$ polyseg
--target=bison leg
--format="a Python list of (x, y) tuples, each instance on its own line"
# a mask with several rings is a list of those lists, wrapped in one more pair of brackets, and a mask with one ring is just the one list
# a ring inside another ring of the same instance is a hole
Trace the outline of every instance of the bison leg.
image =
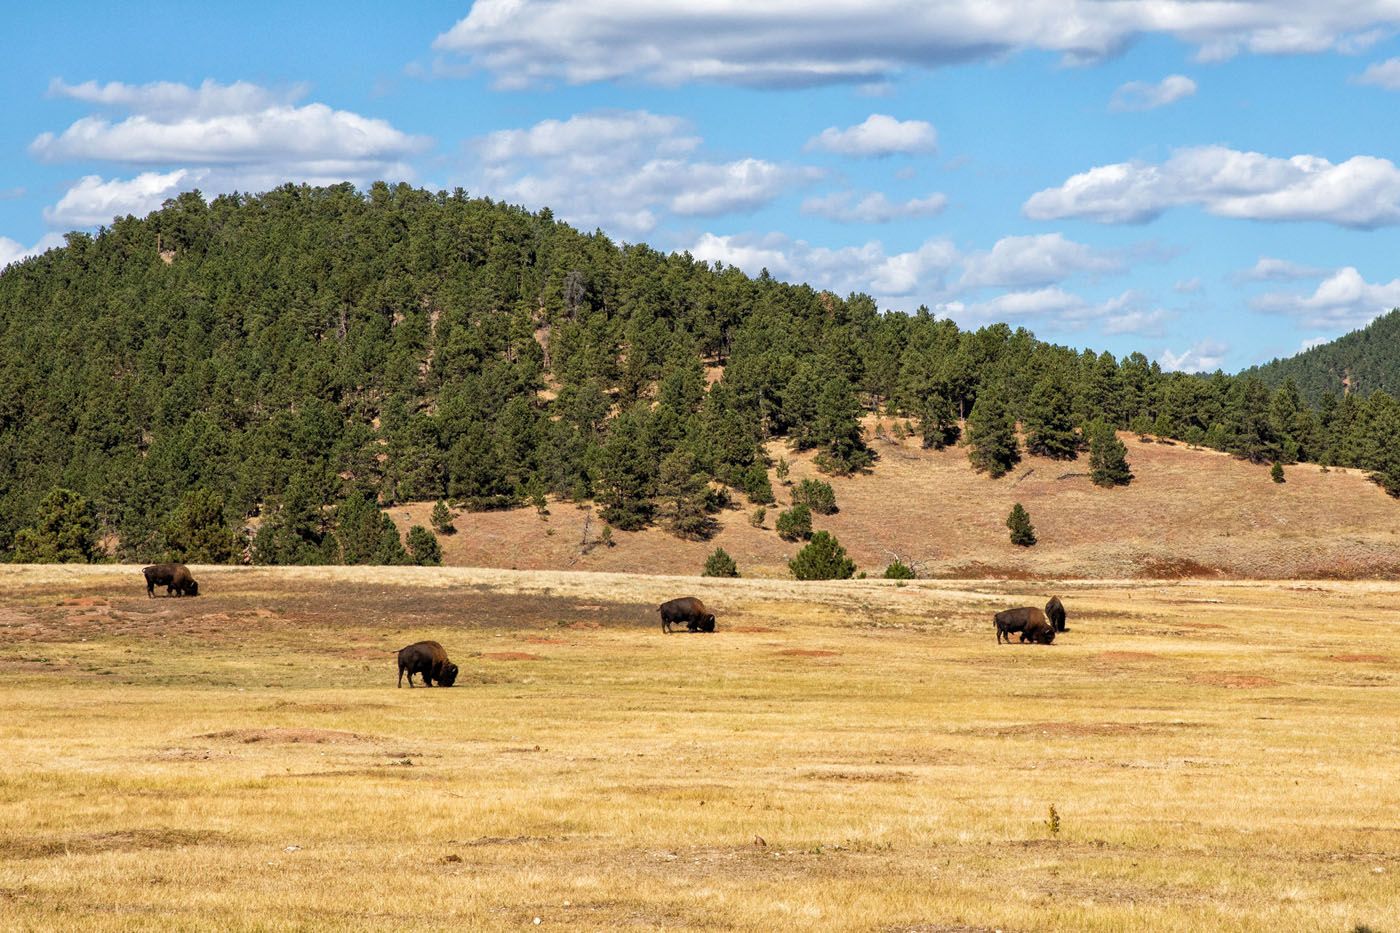
[(147, 582), (148, 598), (154, 598), (154, 591), (155, 585), (148, 580)]

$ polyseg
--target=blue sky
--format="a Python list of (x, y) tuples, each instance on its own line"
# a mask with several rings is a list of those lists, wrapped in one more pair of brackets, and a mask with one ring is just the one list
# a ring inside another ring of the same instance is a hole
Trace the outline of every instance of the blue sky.
[(190, 3), (27, 5), (6, 11), (11, 41), (0, 64), (0, 267), (127, 213), (143, 215), (184, 189), (260, 191), (285, 181), (405, 181), (542, 207), (579, 226), (845, 293), (867, 291), (886, 309), (930, 308), (968, 326), (1003, 320), (1057, 342), (1123, 353), (1139, 349), (1168, 368), (1233, 370), (1343, 334), (1400, 303), (1396, 229), (1400, 224), (1400, 1), (1344, 3), (1166, 0), (923, 0), (676, 0), (667, 4), (573, 0), (479, 0), (475, 3), (245, 3), (210, 12)]

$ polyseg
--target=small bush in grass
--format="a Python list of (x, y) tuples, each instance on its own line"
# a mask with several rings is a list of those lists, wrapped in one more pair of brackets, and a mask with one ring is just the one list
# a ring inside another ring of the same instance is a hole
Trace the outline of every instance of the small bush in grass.
[(789, 563), (789, 568), (797, 580), (816, 580), (849, 579), (855, 574), (855, 563), (846, 556), (845, 551), (834, 536), (824, 530), (814, 533), (811, 540)]
[(707, 559), (702, 572), (702, 576), (709, 577), (724, 577), (733, 578), (739, 576), (737, 566), (731, 556), (721, 548), (717, 548)]
[(811, 510), (805, 505), (800, 504), (779, 514), (776, 524), (777, 533), (785, 540), (794, 541), (812, 537), (812, 529)]
[(1028, 547), (1034, 545), (1037, 539), (1028, 514), (1019, 501), (1013, 507), (1006, 521), (1006, 525), (1010, 531), (1010, 539), (1013, 544)]
[(792, 494), (792, 500), (794, 504), (806, 505), (815, 513), (826, 515), (835, 514), (838, 510), (834, 491), (829, 483), (823, 481), (811, 479), (803, 479), (795, 488)]
[(884, 579), (905, 580), (914, 579), (916, 575), (913, 569), (901, 561), (897, 559), (886, 567), (883, 575)]
[(439, 543), (435, 535), (426, 528), (420, 525), (413, 525), (407, 535), (407, 549), (414, 563), (423, 566), (440, 566), (442, 562)]
[(767, 510), (764, 506), (759, 506), (752, 511), (750, 518), (750, 523), (753, 527), (762, 528), (766, 519)]
[(790, 466), (784, 457), (780, 457), (775, 469), (775, 474), (781, 483), (788, 485), (788, 478), (790, 474)]
[(1271, 471), (1271, 477), (1274, 483), (1281, 484), (1286, 482), (1283, 466), (1281, 462), (1275, 461), (1272, 466)]
[(431, 525), (438, 534), (447, 535), (453, 534), (456, 530), (453, 524), (450, 511), (443, 500), (438, 500), (435, 504), (431, 514)]

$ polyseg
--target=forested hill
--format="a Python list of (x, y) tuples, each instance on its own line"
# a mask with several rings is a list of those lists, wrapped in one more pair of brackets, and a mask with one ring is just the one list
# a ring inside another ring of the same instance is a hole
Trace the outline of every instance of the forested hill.
[(1273, 388), (1291, 379), (1305, 398), (1317, 405), (1327, 395), (1342, 395), (1347, 389), (1365, 395), (1380, 389), (1392, 395), (1400, 394), (1400, 308), (1373, 320), (1367, 327), (1285, 359), (1277, 359), (1248, 371), (1245, 375), (1256, 375)]
[(181, 196), (144, 219), (128, 217), (0, 273), (0, 553), (21, 561), (95, 557), (91, 539), (100, 531), (117, 557), (236, 561), (245, 551), (239, 530), (256, 517), (255, 560), (281, 563), (404, 559), (401, 546), (373, 505), (442, 498), (477, 510), (543, 502), (546, 496), (596, 500), (606, 521), (624, 530), (655, 522), (683, 537), (705, 537), (727, 498), (772, 501), (762, 442), (777, 437), (795, 450), (816, 449), (821, 470), (843, 474), (873, 465), (858, 418), (869, 408), (904, 416), (932, 448), (957, 442), (966, 427), (974, 466), (1000, 476), (1025, 447), (1044, 456), (1077, 457), (1093, 421), (1207, 444), (1257, 461), (1311, 459), (1376, 469), (1400, 489), (1399, 408), (1389, 395), (1349, 396), (1313, 412), (1290, 383), (1271, 393), (1258, 378), (1167, 374), (1137, 352), (1124, 358), (1050, 345), (1000, 324), (969, 332), (927, 314), (882, 314), (869, 297), (835, 295), (575, 231), (550, 216), (464, 195), (376, 184), (369, 190), (285, 186), (259, 196)]

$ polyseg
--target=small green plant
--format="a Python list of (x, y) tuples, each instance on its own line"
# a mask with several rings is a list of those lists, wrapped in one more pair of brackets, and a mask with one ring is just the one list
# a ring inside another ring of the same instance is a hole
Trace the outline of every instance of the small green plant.
[(600, 536), (600, 540), (603, 545), (610, 548), (615, 546), (611, 525), (605, 525)]
[(792, 541), (807, 539), (812, 537), (812, 529), (811, 510), (805, 505), (800, 504), (779, 514), (776, 524), (778, 535), (785, 540)]
[(838, 511), (834, 491), (829, 483), (823, 481), (811, 479), (803, 479), (794, 489), (792, 495), (792, 503), (806, 505), (813, 512), (825, 515), (833, 514)]
[(1274, 483), (1281, 484), (1286, 482), (1283, 466), (1281, 462), (1275, 461), (1272, 466), (1271, 471), (1271, 477)]
[(1006, 521), (1006, 525), (1010, 531), (1010, 541), (1019, 546), (1028, 547), (1036, 544), (1037, 539), (1028, 514), (1019, 501), (1013, 507)]
[(762, 528), (766, 519), (767, 509), (762, 506), (758, 506), (751, 514), (750, 519), (750, 523), (753, 527)]
[(1058, 836), (1061, 828), (1061, 817), (1053, 803), (1049, 806), (1047, 819), (1045, 825), (1051, 836)]
[(433, 528), (438, 534), (447, 535), (453, 534), (456, 530), (452, 522), (451, 512), (443, 500), (438, 500), (433, 507), (430, 520)]
[(790, 485), (788, 479), (790, 472), (790, 467), (785, 458), (780, 457), (775, 469), (775, 473), (780, 482), (786, 485)]
[(855, 563), (847, 557), (845, 550), (833, 536), (822, 530), (812, 536), (811, 540), (789, 563), (789, 568), (797, 580), (816, 580), (849, 579), (855, 574)]
[(739, 576), (737, 565), (730, 555), (721, 548), (717, 548), (706, 560), (701, 576), (710, 577), (721, 577), (734, 578)]
[(913, 569), (898, 559), (896, 559), (886, 567), (883, 575), (884, 579), (905, 580), (915, 579), (915, 573)]

